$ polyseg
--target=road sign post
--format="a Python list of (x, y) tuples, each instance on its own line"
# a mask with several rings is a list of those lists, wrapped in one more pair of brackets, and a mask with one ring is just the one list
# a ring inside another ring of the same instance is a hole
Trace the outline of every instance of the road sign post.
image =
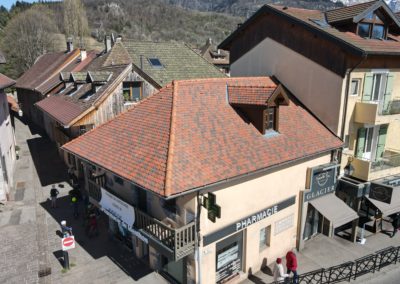
[(63, 263), (64, 265), (64, 269), (70, 270), (69, 257), (68, 250), (75, 248), (75, 241), (74, 236), (68, 236), (63, 238), (62, 239), (62, 246), (64, 262)]

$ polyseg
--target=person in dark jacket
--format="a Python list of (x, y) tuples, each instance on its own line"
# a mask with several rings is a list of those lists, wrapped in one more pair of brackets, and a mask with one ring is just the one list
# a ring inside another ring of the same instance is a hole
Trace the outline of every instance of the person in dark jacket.
[(297, 258), (294, 252), (293, 251), (289, 251), (286, 255), (286, 258), (287, 274), (291, 275), (290, 274), (292, 271), (293, 273), (293, 283), (298, 283), (297, 264)]
[(51, 206), (52, 208), (56, 208), (57, 207), (56, 204), (57, 197), (59, 193), (60, 192), (56, 189), (55, 185), (52, 185), (52, 187), (50, 191), (51, 202)]
[(392, 220), (393, 232), (391, 238), (393, 238), (397, 232), (397, 231), (400, 227), (400, 214), (398, 213), (397, 213), (392, 216)]

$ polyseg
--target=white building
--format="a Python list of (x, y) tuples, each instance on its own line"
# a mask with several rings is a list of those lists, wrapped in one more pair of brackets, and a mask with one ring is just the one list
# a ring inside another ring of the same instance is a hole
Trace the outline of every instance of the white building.
[(4, 201), (8, 199), (8, 195), (13, 184), (13, 176), (15, 163), (16, 159), (15, 150), (15, 138), (10, 116), (8, 104), (7, 96), (4, 90), (5, 89), (15, 84), (15, 82), (9, 78), (0, 73), (0, 201)]

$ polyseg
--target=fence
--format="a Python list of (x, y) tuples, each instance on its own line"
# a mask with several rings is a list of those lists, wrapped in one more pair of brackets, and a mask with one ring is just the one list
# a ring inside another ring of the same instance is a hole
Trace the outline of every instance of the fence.
[[(297, 283), (302, 284), (328, 284), (337, 283), (345, 281), (349, 282), (356, 279), (360, 276), (369, 273), (374, 273), (379, 270), (388, 265), (395, 264), (400, 261), (400, 247), (393, 247), (389, 247), (358, 259), (328, 268), (324, 268), (309, 272), (299, 275)], [(273, 282), (270, 284), (292, 284), (296, 283), (293, 278), (291, 278), (284, 281)]]

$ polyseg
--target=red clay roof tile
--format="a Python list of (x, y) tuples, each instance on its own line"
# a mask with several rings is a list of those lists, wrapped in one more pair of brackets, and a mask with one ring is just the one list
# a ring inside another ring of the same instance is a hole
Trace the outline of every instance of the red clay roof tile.
[(64, 145), (65, 150), (100, 166), (147, 189), (164, 196), (169, 196), (244, 174), (340, 147), (343, 143), (320, 123), (293, 98), (288, 106), (280, 106), (279, 135), (268, 137), (261, 134), (250, 124), (245, 123), (227, 101), (226, 94), (227, 85), (234, 86), (270, 86), (271, 80), (266, 77), (253, 77), (251, 78), (223, 78), (175, 81), (116, 118)]

